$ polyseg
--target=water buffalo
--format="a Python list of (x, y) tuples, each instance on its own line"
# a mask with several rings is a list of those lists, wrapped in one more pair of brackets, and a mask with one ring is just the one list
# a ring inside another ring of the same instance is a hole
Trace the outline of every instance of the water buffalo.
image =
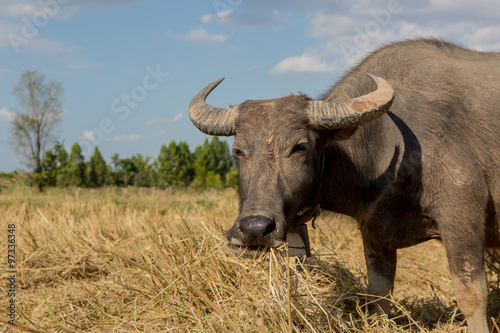
[[(484, 248), (499, 246), (500, 174), (500, 53), (475, 52), (440, 40), (412, 40), (393, 44), (377, 50), (367, 57), (317, 101), (301, 94), (266, 100), (246, 100), (238, 106), (219, 108), (206, 104), (205, 98), (223, 79), (211, 83), (193, 98), (189, 107), (190, 118), (199, 130), (210, 135), (235, 136), (233, 150), (239, 161), (239, 180), (240, 214), (227, 235), (229, 246), (254, 248), (258, 246), (277, 247), (285, 243), (287, 232), (305, 221), (301, 217), (317, 207), (357, 218), (362, 235), (369, 283), (368, 294), (386, 296), (393, 290), (398, 249), (414, 245), (430, 239), (441, 239), (445, 246), (458, 305), (466, 318), (471, 332), (487, 332), (486, 308), (487, 290), (484, 263)], [(389, 311), (389, 301), (382, 299), (368, 309), (372, 312)]]

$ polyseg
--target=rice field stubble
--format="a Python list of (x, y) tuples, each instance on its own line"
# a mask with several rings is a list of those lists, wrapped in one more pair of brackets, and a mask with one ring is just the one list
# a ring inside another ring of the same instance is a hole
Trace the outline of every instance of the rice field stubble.
[[(464, 318), (456, 308), (443, 246), (437, 240), (400, 251), (391, 319), (385, 317), (371, 318), (365, 313), (366, 291), (365, 267), (360, 236), (355, 222), (345, 217), (323, 213), (310, 233), (314, 256), (304, 263), (304, 269), (278, 251), (272, 251), (254, 260), (242, 259), (226, 254), (224, 231), (232, 225), (238, 213), (238, 201), (234, 190), (194, 192), (190, 191), (163, 191), (147, 189), (55, 190), (39, 194), (26, 187), (0, 193), (2, 229), (0, 236), (2, 263), (7, 261), (7, 224), (16, 224), (16, 306), (17, 326), (8, 325), (8, 268), (1, 266), (1, 289), (0, 332), (237, 332), (428, 332), (465, 332)], [(492, 331), (496, 331), (500, 307), (500, 290), (496, 273), (488, 271), (490, 290), (488, 310)]]

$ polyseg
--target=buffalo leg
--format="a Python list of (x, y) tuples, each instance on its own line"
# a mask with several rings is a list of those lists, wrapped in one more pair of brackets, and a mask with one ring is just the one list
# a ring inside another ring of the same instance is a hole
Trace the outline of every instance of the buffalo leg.
[(376, 300), (369, 302), (368, 307), (369, 314), (376, 314), (385, 313), (389, 314), (390, 308), (389, 309), (390, 303), (388, 298), (393, 291), (397, 259), (397, 251), (394, 249), (382, 248), (374, 245), (367, 237), (363, 237), (363, 240), (365, 259), (367, 267), (368, 283), (368, 294), (370, 295), (379, 296)]
[(488, 327), (486, 319), (487, 287), (484, 265), (484, 248), (482, 242), (472, 240), (474, 237), (454, 237), (450, 239), (443, 233), (443, 241), (446, 249), (454, 290), (458, 305), (460, 309), (466, 318), (470, 333), (479, 333), (488, 332)]

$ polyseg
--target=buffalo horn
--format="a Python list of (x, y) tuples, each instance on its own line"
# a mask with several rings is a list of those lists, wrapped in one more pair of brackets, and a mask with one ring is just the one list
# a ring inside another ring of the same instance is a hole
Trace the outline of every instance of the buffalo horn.
[(205, 102), (206, 98), (210, 92), (222, 82), (225, 78), (223, 77), (209, 84), (195, 95), (192, 99), (189, 106), (188, 111), (189, 116), (194, 125), (202, 132), (209, 135), (222, 136), (231, 136), (235, 134), (235, 126), (234, 124), (237, 113), (237, 107), (229, 107), (228, 109), (216, 107), (209, 105)]
[(373, 74), (366, 74), (377, 83), (377, 89), (372, 92), (353, 99), (348, 99), (336, 102), (315, 101), (311, 101), (307, 111), (311, 125), (316, 129), (321, 130), (332, 130), (360, 126), (381, 116), (388, 111), (393, 101), (395, 93), (391, 85), (385, 80)]

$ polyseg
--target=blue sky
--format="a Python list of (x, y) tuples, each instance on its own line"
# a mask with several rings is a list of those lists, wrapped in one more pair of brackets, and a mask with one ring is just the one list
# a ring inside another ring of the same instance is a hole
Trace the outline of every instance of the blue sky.
[(500, 0), (390, 0), (386, 1), (222, 0), (1, 0), (0, 9), (0, 171), (7, 172), (24, 167), (9, 143), (12, 115), (20, 108), (11, 93), (24, 69), (39, 70), (50, 80), (61, 82), (65, 90), (63, 103), (64, 115), (56, 135), (68, 148), (77, 141), (81, 144), (87, 159), (96, 143), (107, 161), (114, 152), (124, 157), (139, 153), (156, 157), (162, 144), (180, 140), (187, 141), (192, 150), (207, 137), (191, 124), (186, 113), (191, 96), (210, 82), (225, 75), (226, 79), (211, 95), (207, 102), (219, 106), (238, 104), (247, 99), (267, 99), (301, 91), (314, 98), (323, 92), (352, 66), (371, 51), (387, 43), (413, 37), (439, 37), (477, 50), (500, 51)]

